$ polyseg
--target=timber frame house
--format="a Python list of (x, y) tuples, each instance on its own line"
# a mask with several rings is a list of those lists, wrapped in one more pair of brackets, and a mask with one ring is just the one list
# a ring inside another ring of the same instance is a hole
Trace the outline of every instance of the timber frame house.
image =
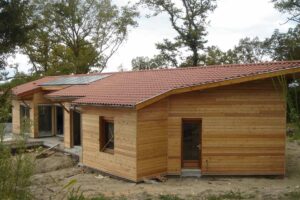
[(63, 136), (65, 148), (72, 148), (78, 145), (82, 146), (82, 163), (87, 166), (120, 177), (137, 182), (147, 178), (166, 175), (182, 175), (183, 171), (188, 169), (198, 170), (201, 175), (285, 175), (286, 109), (286, 103), (282, 87), (278, 80), (284, 78), (288, 81), (298, 77), (300, 72), (300, 61), (286, 61), (251, 64), (207, 66), (175, 69), (89, 74), (54, 76), (45, 77), (13, 88), (13, 133), (19, 133), (21, 120), (25, 117), (32, 121), (31, 137), (36, 138), (40, 137)]

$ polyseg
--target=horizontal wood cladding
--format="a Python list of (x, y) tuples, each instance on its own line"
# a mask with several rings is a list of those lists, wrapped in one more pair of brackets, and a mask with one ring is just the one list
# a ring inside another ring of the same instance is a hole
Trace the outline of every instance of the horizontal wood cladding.
[(142, 178), (155, 176), (161, 174), (167, 174), (167, 129), (168, 107), (168, 100), (166, 99), (151, 105), (138, 111), (137, 116), (138, 121), (137, 122), (137, 176), (140, 181)]
[(245, 174), (249, 175), (264, 174), (284, 174), (285, 170), (285, 140), (286, 114), (285, 101), (279, 86), (276, 89), (271, 79), (268, 79), (200, 91), (197, 91), (175, 95), (169, 97), (168, 138), (168, 173), (173, 174), (180, 174), (181, 168), (181, 118), (202, 118), (202, 174)]
[[(133, 181), (137, 181), (136, 170), (137, 170), (136, 163), (137, 155), (136, 138), (136, 111), (127, 109), (110, 109), (90, 107), (83, 107), (81, 111), (82, 115), (82, 160), (83, 164), (110, 174), (128, 179)], [(112, 118), (114, 121), (114, 150), (113, 154), (105, 152), (100, 152), (99, 139), (100, 134), (99, 133), (100, 127), (99, 118), (100, 116)]]

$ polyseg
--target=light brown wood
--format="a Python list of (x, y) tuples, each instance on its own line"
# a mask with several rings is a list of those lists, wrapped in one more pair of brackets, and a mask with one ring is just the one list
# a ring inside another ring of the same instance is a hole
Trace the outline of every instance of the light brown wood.
[(211, 89), (180, 94), (169, 97), (168, 140), (168, 173), (173, 174), (180, 174), (181, 169), (180, 164), (181, 157), (180, 152), (180, 128), (181, 118), (202, 118), (202, 174), (250, 174), (254, 175), (259, 174), (285, 174), (285, 168), (284, 154), (285, 150), (285, 137), (286, 117), (285, 101), (281, 91), (274, 88), (272, 81), (269, 79)]
[(70, 148), (72, 147), (71, 132), (71, 119), (70, 114), (71, 116), (70, 107), (70, 103), (66, 102), (65, 102), (63, 103), (62, 103), (65, 109), (64, 110), (64, 147), (66, 148)]
[[(83, 133), (82, 142), (82, 161), (84, 165), (103, 171), (107, 173), (134, 181), (137, 180), (136, 151), (136, 111), (128, 109), (110, 109), (90, 107), (82, 107), (81, 114), (82, 112), (82, 129)], [(99, 151), (99, 142), (101, 142), (99, 136), (99, 130), (101, 129), (99, 119), (100, 115), (106, 118), (114, 118), (114, 141), (115, 145), (113, 154)]]
[[(12, 102), (12, 132), (18, 134), (19, 134), (21, 130), (20, 129), (20, 105), (24, 104), (25, 103), (21, 101), (19, 100), (13, 99)], [(27, 104), (25, 105), (30, 107), (30, 120), (32, 124), (34, 121), (34, 115), (33, 102), (30, 100), (26, 100), (25, 102)], [(34, 137), (34, 127), (32, 126), (31, 128), (30, 137)]]
[(163, 174), (167, 172), (167, 129), (168, 107), (168, 99), (156, 103), (143, 109), (138, 111), (137, 116), (138, 120), (137, 125), (137, 178), (140, 180), (145, 177), (157, 176), (157, 174)]
[[(221, 87), (217, 84), (205, 89), (200, 87), (178, 90), (179, 94), (169, 93), (161, 99), (157, 99), (135, 109), (106, 108), (87, 106), (81, 106), (82, 128), (82, 162), (87, 166), (121, 177), (134, 181), (169, 174), (175, 174), (180, 175), (182, 170), (181, 161), (182, 119), (202, 119), (202, 157), (201, 168), (202, 174), (231, 175), (283, 175), (285, 171), (285, 141), (286, 119), (286, 103), (279, 86), (275, 89), (271, 79), (248, 81), (244, 83), (233, 82), (227, 83)], [(110, 118), (114, 119), (115, 141), (114, 153), (100, 152), (99, 147), (101, 140), (99, 132), (101, 128), (99, 117)], [(30, 117), (34, 122), (33, 136), (37, 137), (38, 105), (51, 103), (42, 92), (34, 93), (32, 100), (25, 101), (31, 106)], [(64, 110), (64, 147), (72, 147), (71, 126), (70, 114)], [(19, 109), (20, 101), (13, 100), (13, 132), (19, 132)], [(65, 102), (64, 106), (70, 110), (70, 103)]]

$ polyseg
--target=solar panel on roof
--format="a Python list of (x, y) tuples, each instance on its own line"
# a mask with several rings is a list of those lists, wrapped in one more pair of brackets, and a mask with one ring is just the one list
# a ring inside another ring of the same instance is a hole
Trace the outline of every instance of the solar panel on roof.
[(43, 86), (63, 85), (75, 85), (88, 84), (95, 81), (102, 79), (110, 75), (91, 75), (89, 76), (83, 76), (63, 77), (53, 81), (51, 81), (41, 84)]

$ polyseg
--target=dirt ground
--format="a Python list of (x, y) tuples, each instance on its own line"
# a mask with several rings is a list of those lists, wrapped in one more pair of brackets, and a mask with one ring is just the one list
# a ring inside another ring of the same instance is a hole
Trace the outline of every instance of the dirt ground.
[[(61, 199), (68, 189), (72, 187), (78, 188), (87, 197), (94, 197), (102, 194), (106, 196), (124, 196), (130, 199), (149, 199), (149, 195), (154, 196), (158, 196), (164, 194), (173, 194), (185, 199), (208, 199), (207, 196), (212, 195), (218, 195), (230, 192), (241, 195), (238, 199), (244, 198), (249, 199), (292, 199), (286, 195), (295, 192), (300, 194), (300, 142), (288, 142), (287, 147), (287, 174), (285, 178), (275, 177), (211, 177), (191, 178), (169, 177), (165, 182), (143, 183), (136, 184), (101, 175), (97, 173), (88, 172), (77, 166), (73, 161), (70, 156), (57, 152), (49, 157), (36, 160), (36, 173), (32, 178), (33, 184), (31, 188), (34, 194), (37, 199)], [(73, 180), (77, 182), (69, 188), (61, 189)], [(236, 199), (227, 197), (227, 199)]]

